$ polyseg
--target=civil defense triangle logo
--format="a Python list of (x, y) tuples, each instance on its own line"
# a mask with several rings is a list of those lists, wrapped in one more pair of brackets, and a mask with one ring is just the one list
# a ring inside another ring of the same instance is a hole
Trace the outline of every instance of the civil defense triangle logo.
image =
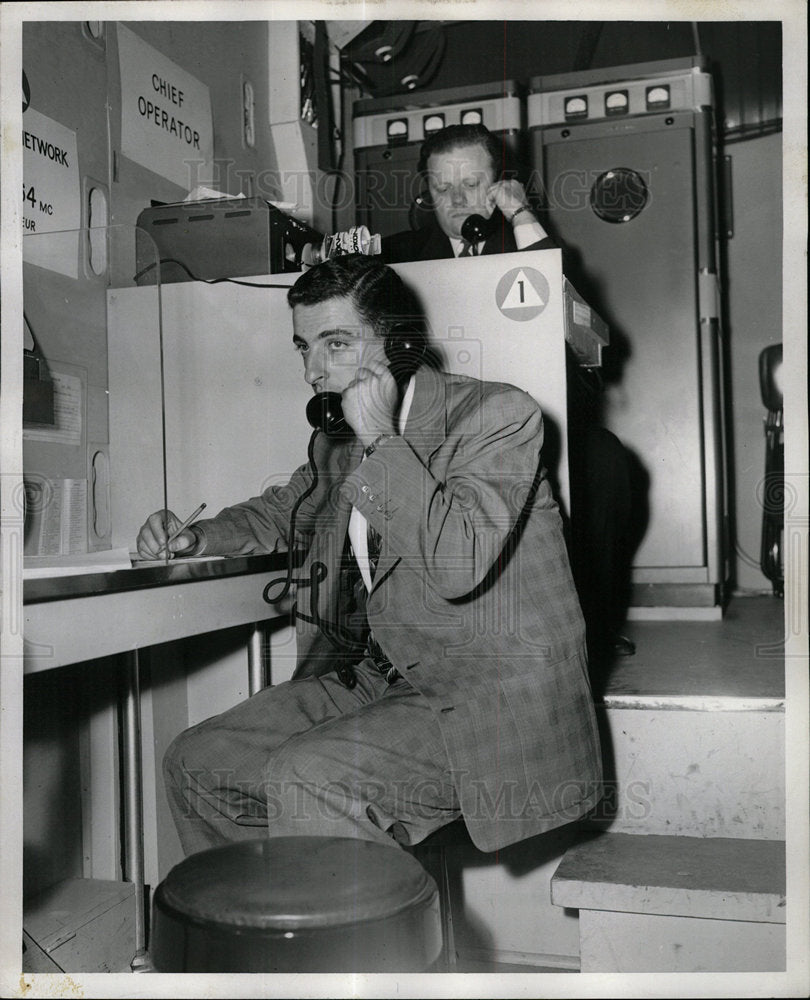
[(549, 297), (549, 285), (543, 274), (533, 268), (523, 267), (510, 270), (500, 279), (495, 292), (496, 302), (501, 313), (508, 318), (519, 321), (529, 320), (540, 314), (546, 307)]

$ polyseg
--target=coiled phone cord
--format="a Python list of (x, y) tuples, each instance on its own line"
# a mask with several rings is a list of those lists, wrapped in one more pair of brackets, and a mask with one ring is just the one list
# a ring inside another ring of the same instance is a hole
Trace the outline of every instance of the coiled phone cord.
[[(353, 688), (357, 682), (352, 666), (346, 661), (347, 654), (351, 651), (351, 647), (357, 645), (357, 641), (353, 635), (344, 631), (338, 623), (334, 623), (320, 617), (317, 606), (319, 585), (327, 578), (327, 565), (320, 560), (312, 564), (309, 575), (310, 597), (310, 615), (305, 615), (296, 610), (296, 617), (318, 626), (322, 633), (333, 645), (341, 656), (336, 671), (342, 683), (349, 689)], [(313, 472), (313, 480), (295, 502), (290, 513), (286, 575), (283, 581), (278, 578), (271, 580), (265, 585), (262, 595), (264, 602), (273, 605), (280, 603), (288, 594), (292, 585), (295, 556), (294, 549), (295, 526), (297, 514), (303, 502), (311, 496), (319, 483), (319, 473), (314, 457), (314, 444), (319, 430), (314, 430), (310, 437), (307, 452), (308, 460)], [(276, 596), (270, 597), (270, 589), (282, 581), (282, 588)]]

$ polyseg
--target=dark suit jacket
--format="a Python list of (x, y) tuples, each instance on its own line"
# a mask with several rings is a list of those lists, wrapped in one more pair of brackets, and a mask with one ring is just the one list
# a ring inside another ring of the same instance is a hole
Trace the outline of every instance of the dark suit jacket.
[[(455, 256), (449, 239), (437, 225), (430, 225), (422, 229), (405, 231), (381, 238), (381, 259), (388, 264), (404, 263), (414, 261), (451, 258)], [(488, 255), (512, 252), (517, 250), (512, 227), (505, 219), (501, 213), (495, 210), (496, 225), (494, 233), (486, 240), (482, 253)], [(547, 237), (524, 248), (528, 250), (555, 248), (556, 244), (551, 238)]]
[[(296, 543), (307, 550), (305, 564), (298, 574), (297, 677), (324, 673), (335, 668), (336, 651), (313, 616), (329, 622), (343, 621), (347, 595), (342, 591), (340, 565), (352, 506), (356, 506), (383, 538), (381, 552), (367, 606), (368, 622), (384, 651), (402, 675), (429, 700), (442, 733), (461, 808), (474, 843), (487, 852), (579, 818), (600, 799), (600, 747), (587, 671), (583, 621), (570, 573), (560, 516), (540, 461), (543, 433), (540, 409), (528, 394), (511, 386), (421, 369), (417, 372), (414, 396), (403, 436), (387, 439), (361, 464), (362, 445), (356, 438), (338, 442), (319, 433), (314, 444), (319, 483), (296, 514)], [(305, 464), (289, 482), (201, 523), (208, 553), (266, 552), (288, 544), (290, 508), (312, 482), (313, 468)]]

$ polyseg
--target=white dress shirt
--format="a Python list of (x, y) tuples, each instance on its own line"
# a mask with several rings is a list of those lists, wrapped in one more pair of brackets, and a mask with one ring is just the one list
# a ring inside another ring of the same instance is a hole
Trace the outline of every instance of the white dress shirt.
[[(372, 582), (368, 551), (367, 520), (356, 507), (353, 507), (350, 517), (348, 532), (353, 553), (361, 573), (366, 589), (370, 591)], [(412, 376), (405, 391), (398, 419), (398, 429), (401, 436), (404, 432), (408, 415), (413, 399), (416, 378)]]

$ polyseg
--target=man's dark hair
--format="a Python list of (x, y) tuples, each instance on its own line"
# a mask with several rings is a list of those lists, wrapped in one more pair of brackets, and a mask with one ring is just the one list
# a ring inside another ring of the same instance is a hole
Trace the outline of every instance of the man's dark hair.
[(464, 125), (459, 124), (445, 127), (429, 136), (422, 145), (417, 169), (421, 177), (426, 175), (428, 158), (432, 155), (453, 151), (459, 148), (474, 145), (481, 145), (488, 154), (492, 165), (493, 174), (496, 179), (501, 175), (504, 165), (504, 151), (503, 140), (491, 132), (482, 124)]
[(290, 289), (287, 296), (289, 307), (315, 305), (333, 298), (348, 298), (362, 317), (380, 337), (396, 337), (407, 334), (422, 347), (427, 341), (426, 324), (424, 313), (415, 294), (402, 280), (396, 272), (374, 256), (352, 254), (331, 258), (305, 271)]

